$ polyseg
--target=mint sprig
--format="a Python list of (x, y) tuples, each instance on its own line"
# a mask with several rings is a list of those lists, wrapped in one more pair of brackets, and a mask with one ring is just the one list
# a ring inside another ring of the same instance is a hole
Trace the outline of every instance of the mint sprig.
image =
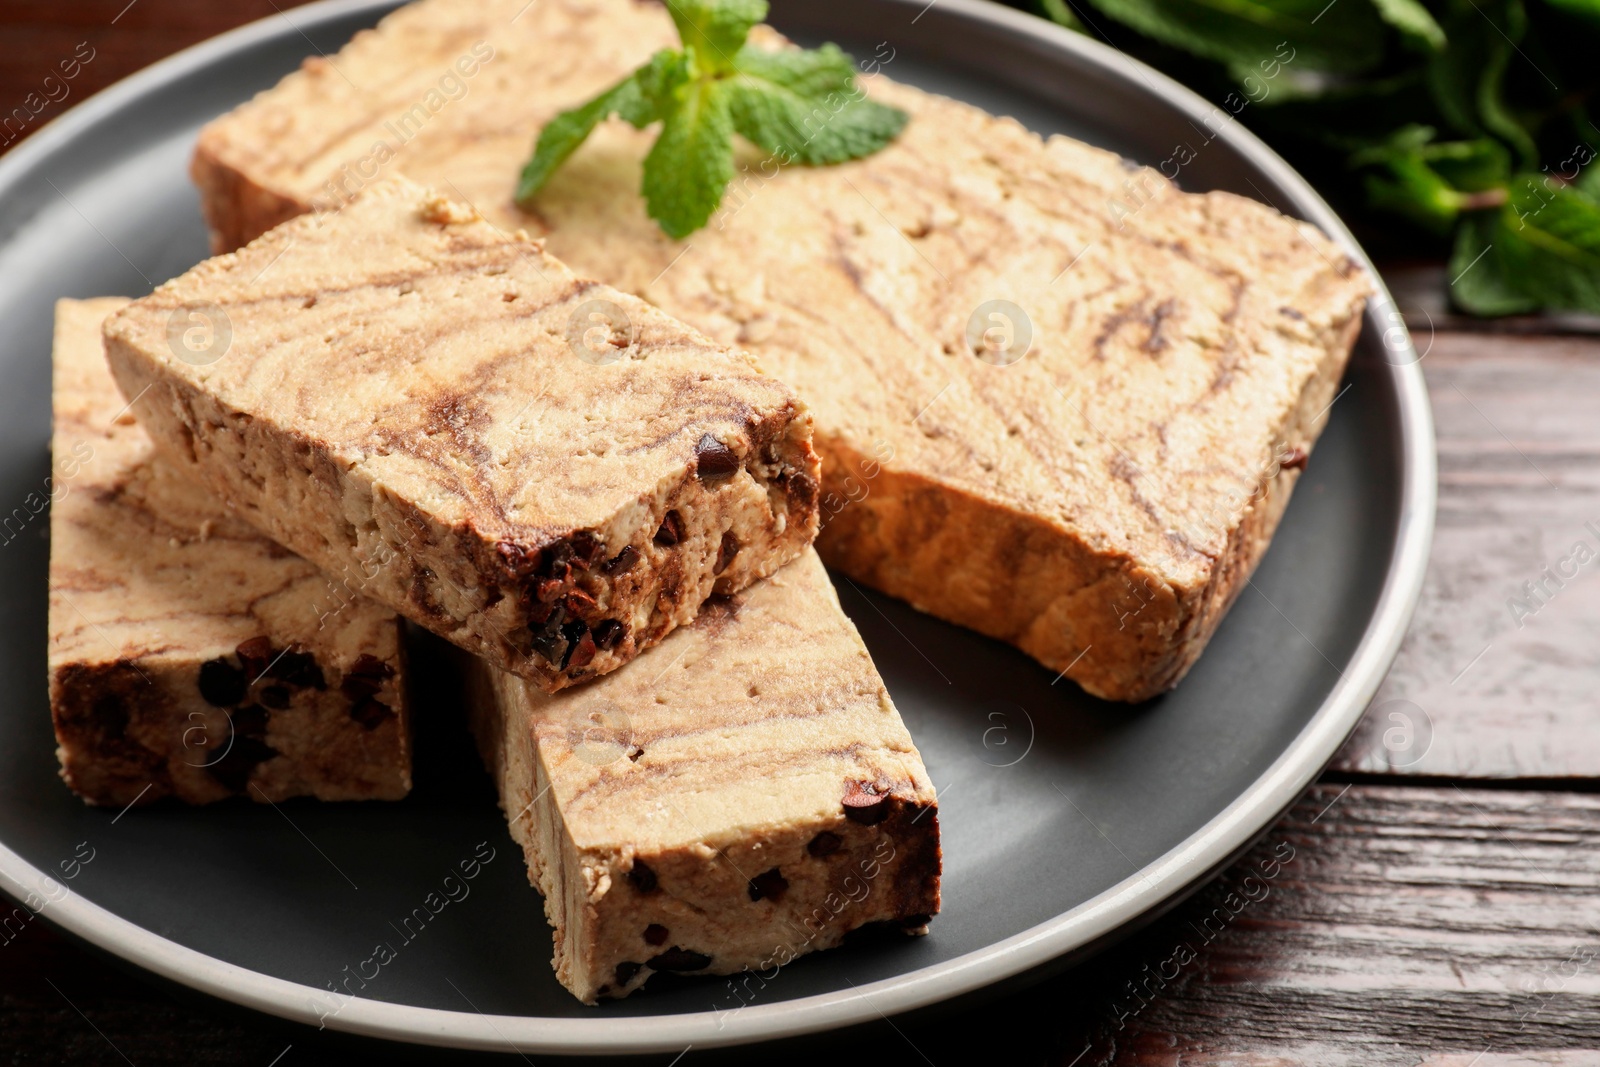
[(649, 62), (587, 103), (559, 114), (544, 127), (517, 184), (516, 201), (527, 207), (551, 177), (602, 121), (614, 114), (640, 129), (659, 121), (662, 130), (643, 164), (642, 190), (649, 214), (669, 236), (679, 239), (706, 225), (734, 174), (735, 133), (773, 155), (780, 164), (826, 165), (861, 158), (881, 150), (901, 132), (908, 118), (904, 111), (868, 100), (856, 85), (853, 59), (832, 44), (813, 50), (768, 51), (746, 44), (750, 31), (767, 16), (767, 0), (666, 0), (683, 48), (657, 52)]

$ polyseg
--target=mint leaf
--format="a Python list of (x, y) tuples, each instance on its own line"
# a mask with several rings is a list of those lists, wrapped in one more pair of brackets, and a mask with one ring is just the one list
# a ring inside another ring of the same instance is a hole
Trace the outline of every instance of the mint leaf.
[(1463, 134), (1494, 136), (1508, 144), (1517, 154), (1523, 165), (1531, 165), (1539, 156), (1536, 143), (1506, 103), (1505, 71), (1526, 28), (1526, 15), (1519, 0), (1508, 0), (1502, 5), (1466, 6), (1445, 24), (1450, 44), (1430, 62), (1427, 73), (1434, 99), (1447, 121)]
[(1459, 231), (1451, 265), (1453, 301), (1464, 310), (1484, 316), (1531, 312), (1543, 307), (1600, 312), (1600, 202), (1574, 186), (1527, 171), (1511, 181), (1508, 202), (1498, 211), (1468, 217)]
[(817, 49), (772, 51), (747, 46), (736, 55), (733, 68), (742, 74), (783, 87), (802, 97), (817, 98), (832, 93), (849, 93), (854, 91), (855, 66), (851, 57), (833, 44), (826, 44)]
[(1516, 150), (1525, 165), (1534, 166), (1538, 158), (1538, 149), (1534, 139), (1511, 111), (1505, 100), (1506, 71), (1516, 42), (1523, 38), (1527, 23), (1525, 11), (1519, 0), (1506, 0), (1503, 15), (1504, 27), (1497, 26), (1505, 44), (1494, 52), (1484, 70), (1478, 93), (1479, 112), (1488, 131), (1504, 140)]
[(1424, 228), (1446, 236), (1460, 213), (1503, 205), (1511, 170), (1509, 155), (1501, 144), (1489, 139), (1435, 143), (1433, 127), (1413, 125), (1401, 128), (1385, 142), (1353, 153), (1349, 159), (1353, 166), (1369, 168), (1363, 178), (1370, 206), (1405, 216)]
[(1382, 20), (1398, 30), (1406, 42), (1418, 51), (1437, 52), (1446, 46), (1446, 34), (1420, 0), (1372, 0)]
[(1518, 175), (1510, 185), (1510, 200), (1501, 214), (1496, 248), (1517, 290), (1547, 307), (1600, 312), (1600, 202), (1573, 186), (1533, 172)]
[(1080, 32), (1086, 32), (1084, 25), (1064, 0), (1039, 0), (1039, 5), (1044, 16), (1063, 27)]
[(787, 49), (771, 53), (745, 45), (747, 36), (768, 12), (767, 0), (665, 0), (684, 47), (658, 52), (646, 65), (585, 104), (559, 114), (542, 129), (517, 186), (516, 202), (526, 208), (549, 179), (604, 119), (615, 113), (639, 129), (660, 120), (661, 132), (643, 164), (642, 190), (649, 213), (671, 237), (681, 238), (706, 224), (733, 176), (733, 140), (735, 132), (771, 152), (785, 154), (784, 163), (832, 164), (878, 152), (900, 133), (909, 117), (903, 112), (867, 99), (856, 86), (853, 60), (832, 44), (816, 50)]
[(1468, 195), (1463, 201), (1463, 208), (1469, 210), (1488, 205), (1490, 200), (1497, 200), (1509, 182), (1511, 167), (1510, 155), (1499, 142), (1484, 138), (1470, 141), (1458, 141), (1430, 144), (1423, 149), (1422, 155), (1427, 164), (1447, 180), (1452, 188), (1466, 194), (1497, 194), (1492, 197)]
[(632, 112), (619, 105), (618, 115), (639, 130), (652, 122), (660, 120), (669, 106), (673, 94), (692, 77), (687, 56), (681, 51), (663, 49), (654, 54), (649, 62), (634, 72), (633, 76), (639, 87), (641, 107)]
[(727, 184), (733, 178), (733, 128), (724, 84), (713, 81), (698, 81), (691, 84), (676, 106), (665, 115), (660, 136), (644, 161), (642, 190), (649, 213), (672, 238), (679, 239), (704, 226), (719, 203)]
[(1458, 230), (1453, 252), (1447, 268), (1451, 282), (1450, 294), (1452, 302), (1460, 309), (1478, 316), (1498, 316), (1527, 313), (1538, 309), (1539, 302), (1517, 291), (1507, 276), (1505, 264), (1495, 246), (1497, 241), (1503, 247), (1507, 240), (1499, 233), (1500, 217), (1497, 213), (1469, 216)]
[(666, 0), (666, 4), (685, 48), (693, 53), (699, 68), (709, 72), (724, 72), (732, 69), (735, 57), (743, 46), (751, 29), (766, 19), (768, 11), (767, 0)]
[(1592, 165), (1596, 158), (1595, 151), (1584, 146), (1580, 151), (1569, 156), (1558, 165), (1562, 168), (1560, 173), (1564, 173), (1575, 164), (1583, 168), (1573, 184), (1577, 189), (1595, 199), (1600, 200), (1600, 168)]
[(1430, 127), (1413, 126), (1399, 131), (1389, 142), (1352, 154), (1352, 165), (1370, 167), (1379, 172), (1365, 174), (1364, 185), (1368, 202), (1373, 207), (1402, 215), (1426, 229), (1446, 235), (1455, 222), (1460, 207), (1455, 192), (1448, 181), (1429, 165), (1425, 152), (1434, 132)]
[(639, 129), (660, 117), (660, 101), (671, 92), (674, 67), (681, 68), (681, 62), (674, 63), (675, 53), (664, 51), (657, 54), (649, 63), (584, 105), (559, 114), (541, 130), (533, 156), (521, 172), (515, 196), (518, 204), (525, 204), (545, 185), (551, 175), (583, 142), (599, 123), (613, 114), (618, 114)]
[(1091, 0), (1094, 6), (1108, 16), (1170, 47), (1244, 68), (1292, 55), (1297, 68), (1351, 73), (1368, 69), (1382, 60), (1382, 49), (1373, 45), (1383, 36), (1383, 22), (1368, 0), (1294, 0)]
[(905, 112), (868, 100), (854, 85), (854, 66), (850, 57), (831, 45), (814, 52), (764, 52), (746, 47), (735, 62), (736, 75), (726, 81), (733, 124), (739, 134), (768, 152), (788, 157), (785, 161), (813, 165), (836, 163), (869, 155), (882, 149), (901, 132), (908, 118)]

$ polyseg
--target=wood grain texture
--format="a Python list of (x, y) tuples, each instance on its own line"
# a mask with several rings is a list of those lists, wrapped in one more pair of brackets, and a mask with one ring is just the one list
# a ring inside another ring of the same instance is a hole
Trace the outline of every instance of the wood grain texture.
[[(1060, 1063), (1088, 1047), (1077, 1066), (1170, 1067), (1219, 1064), (1428, 1065), (1519, 1064), (1597, 1062), (1600, 1030), (1600, 799), (1568, 793), (1320, 784), (1251, 853), (1217, 882), (1104, 964), (1087, 967), (1069, 979), (1085, 997), (1077, 1014), (1085, 1036)], [(1196, 958), (1181, 966), (1186, 944)]]
[(1600, 734), (1594, 730), (1595, 675), (1600, 664), (1600, 429), (1593, 403), (1600, 390), (1600, 339), (1575, 336), (1513, 339), (1489, 334), (1441, 333), (1430, 336), (1424, 326), (1415, 332), (1437, 424), (1440, 490), (1437, 529), (1422, 600), (1396, 663), (1355, 736), (1332, 765), (1339, 770), (1462, 778), (1600, 778)]
[[(0, 17), (6, 56), (0, 63), (0, 153), (19, 143), (78, 102), (160, 58), (242, 24), (271, 16), (277, 17), (305, 0), (232, 0), (225, 4), (207, 0), (130, 0), (7, 0)], [(72, 59), (80, 60), (75, 76), (67, 77)]]

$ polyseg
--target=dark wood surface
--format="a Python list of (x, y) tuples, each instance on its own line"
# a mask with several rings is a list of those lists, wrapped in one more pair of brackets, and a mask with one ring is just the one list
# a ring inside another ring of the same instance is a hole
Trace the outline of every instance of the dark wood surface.
[[(1122, 946), (1057, 977), (972, 1008), (873, 1024), (844, 1035), (762, 1051), (762, 1059), (919, 1064), (968, 1063), (986, 1045), (1012, 1063), (1113, 1067), (1421, 1065), (1425, 1067), (1576, 1067), (1600, 1062), (1600, 651), (1600, 557), (1523, 611), (1524, 588), (1583, 541), (1599, 555), (1600, 473), (1600, 328), (1580, 315), (1482, 325), (1449, 314), (1437, 265), (1386, 270), (1416, 335), (1439, 429), (1439, 525), (1423, 600), (1399, 658), (1367, 717), (1327, 774), (1251, 852), (1214, 883)], [(297, 1065), (386, 1059), (459, 1063), (475, 1057), (400, 1049), (302, 1030), (158, 983), (36, 924), (0, 951), (0, 1063)], [(287, 0), (0, 0), (0, 117), (24, 106), (29, 121), (0, 136), (15, 143), (85, 96), (173, 51), (254, 18), (286, 17)], [(45, 84), (83, 44), (94, 52), (69, 82)], [(747, 1062), (747, 1056), (691, 1049), (682, 1063)]]
[[(1362, 725), (1333, 766), (1342, 771), (1448, 778), (1600, 779), (1600, 731), (1596, 731), (1600, 661), (1600, 582), (1592, 579), (1600, 558), (1600, 339), (1583, 335), (1429, 332), (1424, 317), (1414, 327), (1436, 421), (1440, 493), (1432, 560), (1420, 604), (1399, 656)], [(1392, 754), (1383, 743), (1394, 713), (1407, 715), (1431, 732), (1431, 744)], [(1593, 562), (1579, 566), (1574, 547), (1581, 541), (1594, 554)], [(1543, 572), (1570, 556), (1569, 579)], [(1542, 601), (1528, 597), (1526, 583), (1543, 583)]]

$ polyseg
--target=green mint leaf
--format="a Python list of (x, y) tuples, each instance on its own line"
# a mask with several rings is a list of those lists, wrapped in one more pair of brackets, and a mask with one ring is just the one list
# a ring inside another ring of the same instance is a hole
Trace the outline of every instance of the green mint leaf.
[(1594, 199), (1600, 200), (1600, 168), (1591, 165), (1596, 159), (1595, 150), (1584, 145), (1556, 165), (1556, 172), (1561, 175), (1569, 175), (1573, 169), (1582, 168), (1573, 184), (1579, 190)]
[(744, 75), (782, 87), (802, 97), (819, 98), (832, 93), (848, 93), (854, 90), (855, 67), (851, 57), (832, 43), (813, 50), (794, 49), (774, 51), (748, 46), (735, 55), (733, 69)]
[(1526, 28), (1526, 15), (1519, 0), (1508, 0), (1503, 4), (1485, 4), (1481, 9), (1468, 6), (1444, 24), (1450, 44), (1431, 60), (1426, 71), (1431, 93), (1443, 117), (1460, 133), (1477, 136), (1492, 135), (1510, 146), (1524, 166), (1534, 166), (1539, 154), (1534, 139), (1506, 102), (1506, 72)]
[(732, 69), (735, 57), (743, 46), (751, 29), (766, 18), (768, 11), (767, 0), (666, 0), (667, 7), (686, 49), (692, 52), (700, 69), (709, 72), (725, 72)]
[(1499, 142), (1484, 138), (1471, 141), (1459, 141), (1431, 144), (1423, 148), (1422, 156), (1429, 166), (1444, 177), (1453, 188), (1469, 195), (1465, 207), (1471, 211), (1485, 202), (1483, 197), (1473, 198), (1470, 194), (1501, 193), (1509, 183), (1511, 170), (1510, 154)]
[(1462, 220), (1447, 269), (1451, 279), (1450, 298), (1457, 307), (1471, 314), (1490, 317), (1533, 312), (1538, 309), (1538, 301), (1520, 292), (1510, 283), (1498, 244), (1502, 250), (1508, 240), (1500, 232), (1500, 214), (1496, 212), (1472, 215)]
[(1499, 36), (1503, 39), (1503, 46), (1496, 49), (1484, 71), (1478, 94), (1478, 106), (1484, 125), (1490, 132), (1508, 143), (1519, 155), (1524, 165), (1536, 166), (1539, 152), (1534, 139), (1506, 104), (1505, 85), (1507, 67), (1513, 56), (1514, 43), (1524, 36), (1527, 23), (1525, 11), (1519, 0), (1507, 0)]
[(1467, 20), (1476, 16), (1481, 23), (1487, 16), (1458, 13), (1446, 23), (1445, 31), (1449, 38), (1449, 46), (1429, 62), (1426, 73), (1432, 98), (1449, 126), (1459, 133), (1473, 135), (1485, 132), (1477, 114), (1478, 86), (1492, 50), (1503, 46), (1492, 43), (1486, 34), (1474, 32)]
[(1087, 32), (1082, 22), (1064, 0), (1039, 0), (1039, 7), (1045, 17), (1062, 26), (1081, 33)]
[(669, 236), (677, 240), (704, 226), (719, 203), (726, 187), (733, 176), (733, 128), (724, 84), (709, 79), (691, 82), (664, 117), (661, 133), (644, 162), (642, 188), (649, 214)]
[(1427, 52), (1438, 52), (1446, 46), (1447, 40), (1443, 30), (1420, 0), (1372, 0), (1382, 19), (1397, 30), (1409, 46), (1418, 51)]
[(1499, 216), (1497, 251), (1516, 290), (1548, 307), (1600, 313), (1600, 202), (1578, 189), (1537, 172), (1526, 172), (1513, 179), (1510, 188), (1510, 199)]
[(587, 103), (559, 114), (541, 129), (533, 156), (522, 171), (515, 195), (518, 204), (527, 204), (544, 185), (552, 174), (583, 143), (598, 124), (613, 113), (619, 112), (636, 126), (643, 126), (654, 118), (655, 105), (641, 90), (639, 72), (635, 72)]
[(1461, 212), (1496, 207), (1506, 201), (1511, 168), (1509, 155), (1500, 143), (1485, 138), (1472, 141), (1434, 142), (1434, 128), (1410, 124), (1397, 131), (1386, 141), (1351, 154), (1350, 164), (1368, 169), (1363, 178), (1370, 206), (1405, 216), (1424, 228), (1445, 236)]
[(902, 111), (870, 100), (841, 97), (814, 103), (758, 83), (729, 83), (731, 112), (734, 127), (741, 136), (780, 158), (784, 164), (798, 162), (809, 165), (834, 164), (871, 155), (888, 145), (903, 129), (909, 117)]
[(1290, 60), (1297, 69), (1352, 73), (1372, 68), (1382, 59), (1383, 23), (1371, 3), (1342, 0), (1330, 4), (1325, 0), (1090, 0), (1094, 7), (1111, 18), (1173, 48), (1239, 67), (1253, 67), (1264, 62)]
[(633, 111), (622, 105), (632, 104), (628, 97), (619, 103), (617, 114), (636, 128), (641, 129), (652, 122), (660, 120), (669, 108), (674, 94), (692, 79), (688, 58), (683, 51), (664, 49), (654, 54), (649, 62), (635, 72), (633, 76), (639, 87), (638, 105)]
[(816, 165), (838, 163), (879, 152), (902, 131), (908, 118), (905, 112), (870, 100), (854, 84), (855, 65), (848, 55), (831, 45), (815, 51), (766, 53), (746, 47), (736, 59), (736, 75), (726, 80), (732, 122), (739, 135), (788, 162)]
[(665, 0), (684, 47), (660, 51), (643, 67), (582, 106), (561, 113), (541, 130), (533, 154), (520, 176), (515, 199), (524, 207), (600, 123), (615, 113), (639, 129), (660, 120), (662, 129), (643, 165), (642, 191), (650, 214), (672, 238), (681, 238), (704, 225), (715, 210), (733, 174), (734, 132), (775, 153), (784, 152), (784, 162), (835, 163), (881, 150), (905, 127), (907, 114), (870, 100), (856, 87), (854, 61), (835, 46), (767, 52), (746, 46), (748, 34), (767, 14), (767, 0)]
[(1370, 168), (1363, 181), (1369, 205), (1377, 209), (1398, 214), (1435, 233), (1447, 234), (1456, 221), (1461, 205), (1457, 194), (1449, 182), (1430, 165), (1425, 153), (1434, 131), (1429, 127), (1411, 126), (1398, 131), (1389, 141), (1353, 154), (1349, 160), (1354, 166)]

